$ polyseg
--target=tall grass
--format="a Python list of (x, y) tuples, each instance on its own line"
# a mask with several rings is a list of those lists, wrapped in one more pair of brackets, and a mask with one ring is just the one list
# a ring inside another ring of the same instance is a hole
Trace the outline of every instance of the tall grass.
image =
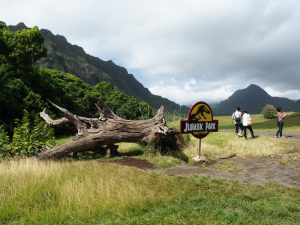
[(43, 162), (31, 159), (0, 162), (0, 224), (88, 224), (203, 224), (297, 224), (300, 220), (300, 190), (271, 185), (257, 187), (249, 184), (198, 177), (187, 177), (187, 178), (168, 176), (146, 172), (142, 170), (124, 167), (109, 163), (99, 163), (95, 161), (73, 162)]
[[(286, 139), (276, 139), (271, 137), (263, 136), (258, 137), (254, 139), (250, 139), (246, 140), (243, 138), (235, 138), (233, 134), (224, 133), (218, 132), (220, 133), (210, 133), (206, 138), (202, 140), (202, 155), (204, 155), (211, 159), (215, 159), (219, 157), (228, 156), (234, 154), (241, 157), (251, 157), (272, 156), (285, 154), (291, 152), (297, 151), (299, 152), (297, 143), (290, 141)], [(194, 156), (196, 152), (196, 138), (191, 138), (190, 144), (184, 149), (184, 153), (190, 158)]]
[(101, 214), (112, 211), (118, 208), (128, 207), (133, 204), (144, 203), (149, 203), (169, 198), (169, 196), (176, 194), (177, 188), (185, 186), (189, 184), (177, 178), (160, 176), (154, 174), (150, 175), (143, 171), (126, 167), (120, 167), (116, 164), (104, 163), (100, 163), (95, 161), (73, 162), (42, 162), (32, 159), (21, 160), (4, 162), (0, 164), (0, 221), (12, 221), (21, 219), (25, 222), (29, 224), (34, 221), (38, 221), (42, 220), (47, 224), (55, 218), (55, 224), (60, 224), (65, 220), (67, 221), (75, 217), (80, 219), (97, 214)]

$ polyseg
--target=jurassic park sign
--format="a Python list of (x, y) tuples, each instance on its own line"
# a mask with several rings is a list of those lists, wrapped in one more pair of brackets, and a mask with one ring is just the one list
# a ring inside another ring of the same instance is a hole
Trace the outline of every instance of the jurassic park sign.
[(217, 132), (218, 130), (218, 120), (213, 120), (213, 115), (212, 111), (210, 107), (207, 103), (201, 101), (196, 103), (190, 108), (190, 110), (188, 114), (188, 120), (181, 120), (180, 123), (180, 133), (183, 134), (191, 133), (195, 138), (199, 138), (200, 139), (206, 137), (209, 133), (210, 132)]

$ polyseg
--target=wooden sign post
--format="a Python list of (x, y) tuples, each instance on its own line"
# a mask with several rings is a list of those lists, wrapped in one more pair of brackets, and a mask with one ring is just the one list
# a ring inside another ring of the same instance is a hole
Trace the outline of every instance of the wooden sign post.
[(194, 137), (199, 139), (197, 145), (196, 155), (193, 159), (193, 160), (198, 161), (207, 161), (207, 159), (203, 156), (201, 156), (201, 140), (209, 134), (209, 132), (218, 132), (218, 120), (213, 120), (213, 115), (212, 111), (210, 107), (207, 103), (201, 101), (196, 103), (191, 107), (191, 108), (188, 114), (188, 120), (181, 120), (180, 123), (180, 133), (182, 134), (186, 134), (191, 133)]

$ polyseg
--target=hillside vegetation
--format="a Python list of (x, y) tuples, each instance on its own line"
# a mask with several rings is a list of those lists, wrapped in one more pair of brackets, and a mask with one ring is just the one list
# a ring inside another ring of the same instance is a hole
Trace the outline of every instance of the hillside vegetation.
[(103, 101), (110, 107), (120, 116), (129, 119), (142, 119), (152, 117), (152, 108), (146, 103), (122, 92), (108, 83), (100, 83), (94, 86), (88, 84), (71, 74), (47, 68), (39, 68), (35, 66), (35, 62), (46, 55), (46, 49), (44, 45), (44, 40), (42, 35), (37, 27), (12, 31), (1, 21), (0, 26), (0, 86), (1, 90), (0, 95), (0, 124), (4, 125), (5, 129), (11, 134), (13, 130), (15, 120), (22, 118), (24, 110), (28, 111), (33, 119), (44, 107), (48, 107), (47, 98), (79, 115), (86, 116), (96, 116), (96, 107), (93, 105), (99, 100)]
[[(146, 88), (131, 74), (123, 67), (117, 65), (110, 60), (108, 61), (104, 61), (96, 57), (87, 54), (82, 47), (70, 44), (64, 36), (60, 35), (55, 35), (50, 31), (45, 29), (41, 29), (41, 33), (45, 41), (45, 46), (47, 50), (47, 56), (37, 61), (38, 65), (49, 68), (54, 69), (73, 74), (82, 80), (92, 85), (95, 85), (100, 82), (108, 82), (123, 92), (131, 96), (133, 96), (141, 100), (146, 102), (153, 108), (158, 109), (162, 104), (165, 108), (167, 112), (173, 113), (174, 111), (183, 113), (187, 113), (189, 109), (185, 106), (181, 106), (165, 98), (153, 94)], [(24, 23), (21, 23), (16, 26), (10, 26), (11, 30), (27, 29)]]

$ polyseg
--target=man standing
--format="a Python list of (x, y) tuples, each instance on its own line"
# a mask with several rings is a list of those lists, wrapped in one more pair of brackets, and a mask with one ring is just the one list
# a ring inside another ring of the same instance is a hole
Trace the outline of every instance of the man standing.
[(246, 140), (247, 138), (247, 130), (248, 128), (251, 134), (253, 140), (254, 138), (254, 133), (251, 125), (252, 123), (251, 117), (250, 114), (247, 113), (247, 111), (243, 111), (242, 122), (243, 120), (242, 124), (243, 122), (244, 136)]
[(243, 127), (241, 119), (242, 119), (242, 113), (240, 111), (240, 107), (237, 107), (235, 112), (232, 115), (233, 122), (235, 125), (235, 132), (236, 136), (240, 136), (242, 135)]

